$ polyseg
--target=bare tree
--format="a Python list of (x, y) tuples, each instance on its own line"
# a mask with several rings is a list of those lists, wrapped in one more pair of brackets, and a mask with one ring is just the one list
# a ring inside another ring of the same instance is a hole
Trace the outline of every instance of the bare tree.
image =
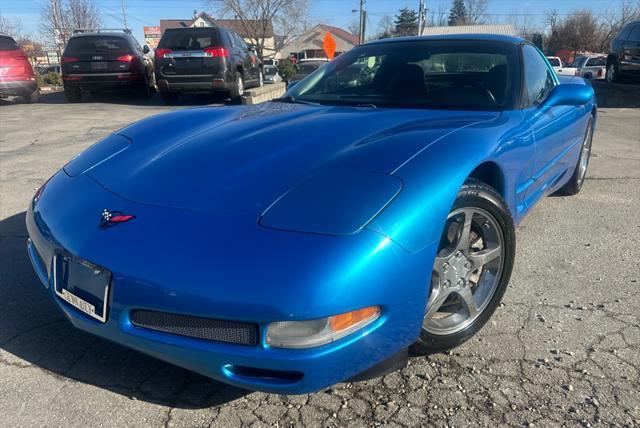
[(377, 30), (373, 37), (375, 39), (387, 38), (392, 37), (395, 28), (394, 21), (393, 17), (389, 15), (384, 15), (378, 23)]
[(83, 28), (98, 28), (100, 24), (100, 13), (94, 0), (48, 0), (42, 10), (41, 15), (40, 30), (46, 37), (56, 41), (56, 45), (62, 45), (66, 44), (74, 29)]
[(486, 23), (486, 13), (488, 5), (488, 0), (465, 0), (465, 2), (467, 13), (467, 20), (469, 24), (482, 24)]
[[(244, 36), (261, 51), (264, 52), (267, 39), (271, 37), (274, 29), (284, 41), (306, 29), (309, 11), (309, 0), (204, 0), (207, 4), (216, 10), (217, 15), (237, 19), (241, 22)], [(279, 50), (282, 46), (275, 46), (275, 51)]]
[(607, 8), (600, 17), (599, 22), (599, 39), (597, 43), (596, 50), (600, 52), (605, 52), (608, 48), (610, 42), (625, 25), (632, 21), (640, 20), (640, 0), (619, 0), (619, 7)]
[(14, 20), (10, 20), (4, 16), (0, 12), (0, 34), (5, 34), (10, 36), (17, 40), (27, 37), (26, 36), (23, 29), (22, 22), (18, 19)]
[(427, 21), (427, 26), (447, 26), (448, 9), (441, 4), (439, 4), (437, 10), (430, 10)]
[(640, 0), (620, 0), (617, 7), (611, 7), (599, 15), (595, 15), (589, 10), (583, 10), (575, 11), (561, 20), (556, 10), (547, 12), (545, 20), (550, 29), (547, 38), (546, 46), (549, 52), (554, 53), (561, 49), (568, 49), (574, 51), (606, 52), (610, 42), (617, 34), (623, 26), (632, 21), (640, 20)]
[(346, 28), (348, 32), (352, 33), (350, 34), (358, 35), (360, 30), (360, 25), (359, 21), (354, 19), (348, 24)]

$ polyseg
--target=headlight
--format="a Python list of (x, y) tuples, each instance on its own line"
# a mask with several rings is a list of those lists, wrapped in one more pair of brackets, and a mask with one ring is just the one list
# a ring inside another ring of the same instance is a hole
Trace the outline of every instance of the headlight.
[(317, 174), (302, 181), (288, 191), (272, 204), (261, 216), (260, 223), (264, 227), (283, 230), (334, 235), (350, 235), (356, 233), (367, 224), (395, 198), (402, 188), (402, 181), (394, 176), (378, 173), (333, 171)]
[(308, 348), (315, 347), (335, 341), (352, 333), (368, 325), (380, 317), (380, 309), (377, 305), (350, 312), (320, 319), (301, 321), (283, 321), (271, 323), (267, 330), (267, 342), (271, 347), (286, 348)]

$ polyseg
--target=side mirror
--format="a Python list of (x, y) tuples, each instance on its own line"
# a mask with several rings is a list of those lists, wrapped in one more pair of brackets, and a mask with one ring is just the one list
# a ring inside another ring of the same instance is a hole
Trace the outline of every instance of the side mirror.
[(593, 99), (594, 95), (593, 87), (589, 84), (561, 83), (553, 89), (546, 101), (542, 104), (549, 107), (565, 105), (568, 106), (579, 106), (584, 105)]
[(144, 54), (148, 54), (150, 51), (150, 49), (148, 45), (144, 45), (142, 50)]

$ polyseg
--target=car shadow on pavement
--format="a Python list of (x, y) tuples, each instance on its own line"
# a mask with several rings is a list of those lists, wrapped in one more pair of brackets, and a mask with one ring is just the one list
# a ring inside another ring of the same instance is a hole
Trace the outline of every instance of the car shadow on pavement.
[[(83, 95), (83, 102), (75, 104), (77, 105), (102, 103), (103, 104), (119, 104), (133, 106), (142, 106), (159, 107), (166, 106), (158, 93), (153, 93), (147, 100), (136, 94), (125, 92), (111, 92), (113, 93), (91, 94), (87, 94)], [(181, 96), (176, 103), (167, 107), (217, 105), (215, 106), (229, 104), (229, 101), (224, 96), (215, 94), (207, 95), (201, 95), (195, 94)], [(41, 94), (39, 102), (45, 104), (70, 104), (66, 99), (63, 92), (60, 91), (56, 92), (46, 93)]]
[(26, 250), (27, 234), (25, 223), (25, 211), (0, 221), (0, 365), (7, 365), (12, 370), (26, 370), (34, 368), (48, 372), (55, 378), (92, 385), (135, 399), (172, 407), (191, 408), (215, 407), (244, 396), (250, 392), (227, 385), (93, 336), (75, 329), (50, 299), (46, 289), (38, 279), (32, 267)]

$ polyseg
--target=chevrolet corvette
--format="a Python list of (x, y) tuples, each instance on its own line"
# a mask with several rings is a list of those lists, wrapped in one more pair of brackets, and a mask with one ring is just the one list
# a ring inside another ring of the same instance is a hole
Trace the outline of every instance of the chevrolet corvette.
[(593, 88), (579, 77), (559, 78), (538, 48), (521, 38), (490, 35), (463, 35), (387, 39), (364, 44), (345, 53), (299, 82), (280, 98), (258, 105), (182, 109), (151, 117), (118, 130), (74, 158), (37, 190), (27, 210), (28, 252), (36, 272), (54, 303), (77, 328), (212, 378), (246, 389), (294, 395), (319, 390), (341, 381), (365, 379), (403, 367), (409, 353), (422, 354), (453, 348), (475, 335), (491, 317), (506, 291), (515, 260), (515, 228), (538, 201), (551, 194), (575, 195), (581, 190), (587, 170), (597, 112)]

